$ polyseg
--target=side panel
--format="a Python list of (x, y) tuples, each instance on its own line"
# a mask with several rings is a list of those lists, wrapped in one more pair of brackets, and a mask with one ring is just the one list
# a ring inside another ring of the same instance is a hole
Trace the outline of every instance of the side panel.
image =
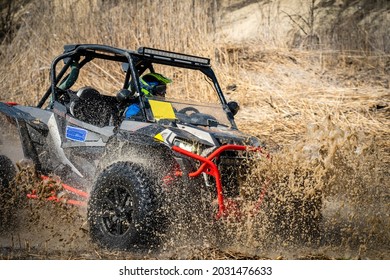
[(66, 108), (62, 105), (56, 102), (54, 106), (53, 110), (45, 110), (34, 107), (18, 106), (10, 107), (5, 104), (2, 107), (6, 113), (13, 124), (14, 128), (18, 133), (22, 143), (18, 146), (23, 147), (25, 157), (32, 158), (41, 171), (46, 174), (53, 173), (60, 177), (65, 182), (76, 186), (89, 185), (94, 178), (96, 170), (97, 163), (101, 157), (108, 139), (113, 133), (113, 127), (97, 127), (74, 118), (68, 114)]
[(65, 106), (55, 102), (54, 107), (54, 118), (50, 120), (49, 124), (51, 136), (57, 148), (58, 157), (68, 170), (63, 170), (65, 174), (58, 174), (71, 184), (87, 186), (95, 179), (97, 165), (103, 154), (105, 145), (110, 136), (114, 134), (114, 126), (99, 127), (82, 121), (69, 114)]

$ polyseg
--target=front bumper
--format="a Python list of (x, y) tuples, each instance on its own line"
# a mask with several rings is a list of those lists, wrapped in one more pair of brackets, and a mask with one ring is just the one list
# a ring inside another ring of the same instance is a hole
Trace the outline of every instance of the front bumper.
[(194, 153), (188, 151), (176, 146), (172, 146), (172, 150), (186, 156), (199, 161), (201, 164), (199, 168), (195, 171), (191, 173), (189, 173), (189, 177), (196, 177), (204, 173), (213, 177), (214, 177), (217, 196), (218, 207), (218, 211), (216, 215), (216, 219), (220, 219), (221, 217), (225, 217), (229, 215), (229, 209), (234, 209), (234, 212), (237, 212), (236, 206), (232, 207), (227, 207), (227, 205), (231, 205), (233, 200), (228, 200), (228, 203), (225, 202), (224, 189), (222, 182), (222, 178), (221, 173), (216, 162), (220, 158), (221, 154), (227, 151), (240, 151), (257, 152), (266, 157), (269, 158), (269, 155), (263, 151), (263, 149), (259, 147), (250, 147), (242, 145), (237, 145), (227, 144), (229, 145), (224, 145), (218, 148), (206, 157), (203, 157)]

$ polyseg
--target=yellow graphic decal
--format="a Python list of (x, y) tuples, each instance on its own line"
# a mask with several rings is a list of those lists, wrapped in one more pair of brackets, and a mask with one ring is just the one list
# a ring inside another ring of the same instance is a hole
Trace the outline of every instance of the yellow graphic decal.
[(163, 142), (164, 140), (161, 134), (159, 133), (155, 135), (154, 138), (158, 140)]

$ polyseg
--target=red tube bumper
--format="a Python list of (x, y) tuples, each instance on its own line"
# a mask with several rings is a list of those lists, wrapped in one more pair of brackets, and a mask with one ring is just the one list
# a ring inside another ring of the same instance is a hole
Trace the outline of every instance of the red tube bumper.
[[(245, 151), (250, 151), (259, 152), (265, 154), (261, 148), (249, 147), (241, 145), (225, 145), (218, 148), (207, 157), (203, 157), (188, 151), (176, 146), (172, 146), (172, 150), (199, 161), (203, 164), (194, 172), (188, 174), (190, 177), (194, 177), (198, 176), (202, 173), (205, 173), (215, 178), (217, 195), (218, 207), (218, 212), (216, 215), (216, 219), (218, 219), (229, 214), (227, 210), (227, 205), (231, 212), (235, 212), (237, 216), (238, 214), (237, 204), (233, 201), (229, 201), (226, 205), (223, 193), (223, 188), (221, 179), (221, 175), (217, 166), (213, 161), (219, 157), (221, 153), (228, 150)], [(266, 192), (262, 192), (261, 197), (261, 201), (256, 204), (259, 206)], [(265, 157), (269, 158), (268, 153)]]

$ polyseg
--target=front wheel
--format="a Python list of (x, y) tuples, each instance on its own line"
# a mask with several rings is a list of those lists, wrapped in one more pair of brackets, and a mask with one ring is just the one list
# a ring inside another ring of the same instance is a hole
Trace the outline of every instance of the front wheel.
[(157, 248), (159, 243), (159, 238), (164, 231), (165, 227), (165, 219), (162, 210), (162, 195), (159, 190), (159, 187), (143, 168), (135, 164), (122, 162), (113, 164), (103, 171), (98, 177), (91, 193), (88, 210), (88, 218), (92, 240), (107, 248), (114, 248), (126, 250), (143, 249), (150, 249)]

